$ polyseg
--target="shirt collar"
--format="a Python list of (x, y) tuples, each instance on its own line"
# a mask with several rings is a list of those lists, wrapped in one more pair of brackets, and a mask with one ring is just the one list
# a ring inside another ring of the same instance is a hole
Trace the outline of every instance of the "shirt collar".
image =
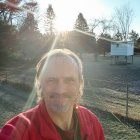
[(92, 134), (93, 130), (92, 131), (93, 126), (92, 128), (92, 121), (91, 123), (87, 112), (85, 110), (84, 112), (85, 108), (83, 110), (83, 107), (81, 106), (76, 106), (75, 110), (76, 108), (76, 112), (78, 120), (80, 131), (81, 138), (83, 139), (88, 136)]
[(39, 105), (39, 115), (40, 131), (41, 136), (48, 139), (52, 139), (52, 135), (53, 136), (55, 140), (60, 139), (61, 139), (60, 136), (55, 127), (52, 120), (49, 115), (45, 106), (45, 105), (44, 101), (41, 101)]
[[(42, 137), (49, 139), (53, 138), (51, 137), (53, 136), (55, 140), (60, 140), (61, 138), (60, 134), (58, 133), (56, 128), (55, 127), (53, 122), (49, 115), (45, 106), (45, 102), (42, 100), (39, 104), (39, 115), (38, 113), (40, 126), (39, 130), (40, 128), (40, 133)], [(81, 137), (84, 138), (84, 137), (89, 135), (93, 132), (91, 132), (92, 128), (90, 128), (92, 123), (87, 118), (87, 114), (83, 111), (81, 110), (83, 110), (81, 106), (77, 106), (78, 105), (74, 106), (74, 107), (76, 114), (79, 126)]]

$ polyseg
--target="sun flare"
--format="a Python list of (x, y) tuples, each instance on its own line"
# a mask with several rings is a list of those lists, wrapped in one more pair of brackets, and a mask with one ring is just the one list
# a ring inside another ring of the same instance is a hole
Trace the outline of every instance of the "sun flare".
[(61, 21), (56, 21), (56, 26), (55, 24), (56, 30), (56, 31), (60, 32), (65, 31), (71, 31), (73, 29), (72, 25), (67, 22), (63, 20), (59, 20)]

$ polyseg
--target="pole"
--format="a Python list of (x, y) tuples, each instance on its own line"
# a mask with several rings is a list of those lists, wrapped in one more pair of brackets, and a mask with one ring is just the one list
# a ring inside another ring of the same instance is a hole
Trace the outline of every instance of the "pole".
[(5, 79), (7, 83), (7, 71), (5, 74)]
[(127, 83), (126, 88), (127, 92), (126, 93), (126, 118), (128, 118), (128, 85)]
[(133, 63), (133, 54), (132, 56), (132, 65)]

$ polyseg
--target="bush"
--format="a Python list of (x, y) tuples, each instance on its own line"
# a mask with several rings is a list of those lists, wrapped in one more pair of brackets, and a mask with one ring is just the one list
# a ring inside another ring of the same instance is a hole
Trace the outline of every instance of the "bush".
[(13, 60), (22, 60), (24, 58), (22, 53), (20, 52), (13, 52), (13, 53), (9, 55), (9, 58)]
[(134, 48), (134, 54), (140, 54), (140, 48)]

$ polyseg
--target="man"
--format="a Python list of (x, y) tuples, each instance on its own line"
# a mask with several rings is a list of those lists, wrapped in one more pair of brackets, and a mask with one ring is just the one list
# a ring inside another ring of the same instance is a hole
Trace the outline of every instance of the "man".
[(5, 124), (1, 130), (0, 135), (0, 140), (104, 140), (104, 136), (102, 127), (99, 121), (96, 116), (92, 112), (87, 109), (83, 107), (78, 105), (78, 101), (83, 93), (83, 86), (84, 84), (82, 68), (82, 64), (80, 60), (77, 55), (69, 50), (65, 49), (56, 49), (47, 53), (39, 62), (37, 66), (37, 69), (35, 81), (35, 85), (37, 92), (37, 96), (40, 97), (38, 105), (31, 109), (25, 112), (19, 114), (10, 120)]

